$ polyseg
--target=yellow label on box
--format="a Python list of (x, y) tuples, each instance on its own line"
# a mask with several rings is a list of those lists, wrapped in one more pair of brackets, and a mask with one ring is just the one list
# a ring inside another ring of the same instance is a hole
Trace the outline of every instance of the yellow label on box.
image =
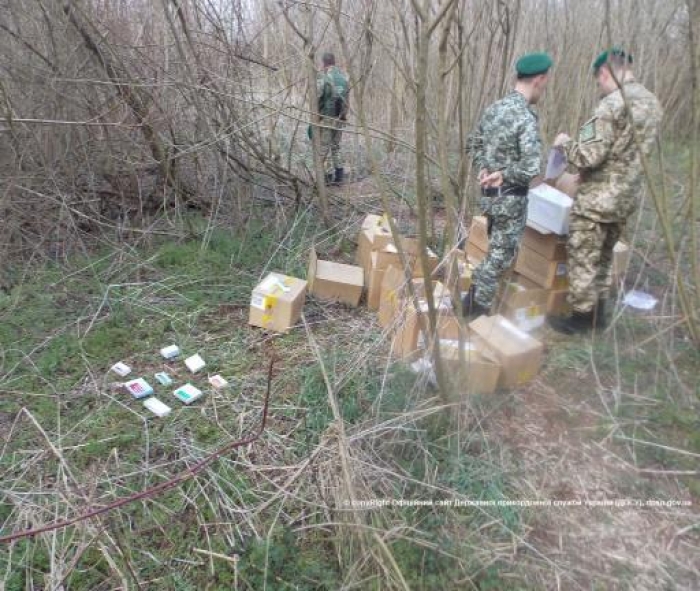
[(517, 380), (518, 383), (521, 384), (528, 382), (535, 377), (535, 373), (531, 370), (526, 370), (522, 370), (518, 373)]

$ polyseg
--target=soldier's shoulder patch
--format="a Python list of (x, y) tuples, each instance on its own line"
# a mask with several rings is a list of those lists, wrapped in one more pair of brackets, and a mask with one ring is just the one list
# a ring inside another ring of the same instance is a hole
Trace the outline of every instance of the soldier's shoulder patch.
[(596, 140), (596, 122), (597, 118), (592, 118), (581, 127), (579, 131), (579, 141), (582, 143), (587, 143)]

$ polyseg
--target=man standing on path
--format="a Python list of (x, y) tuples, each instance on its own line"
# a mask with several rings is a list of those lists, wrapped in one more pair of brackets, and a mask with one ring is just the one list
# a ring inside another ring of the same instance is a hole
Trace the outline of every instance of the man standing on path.
[(569, 163), (579, 170), (580, 184), (572, 209), (569, 231), (568, 246), (571, 316), (550, 319), (550, 324), (556, 331), (571, 334), (605, 326), (605, 304), (612, 282), (613, 247), (621, 236), (627, 219), (637, 208), (642, 187), (643, 171), (642, 154), (648, 155), (655, 144), (663, 113), (657, 98), (634, 78), (631, 67), (633, 57), (618, 47), (599, 55), (592, 66), (601, 97), (593, 117), (580, 128), (577, 141), (572, 141), (567, 134), (559, 134), (553, 144), (565, 152)]
[(322, 55), (322, 69), (317, 78), (318, 111), (320, 116), (320, 131), (321, 161), (324, 165), (330, 150), (334, 171), (326, 173), (326, 184), (338, 185), (343, 182), (344, 170), (340, 152), (340, 143), (343, 129), (348, 113), (349, 86), (347, 77), (335, 64), (335, 57), (333, 53), (327, 52)]
[(547, 53), (532, 53), (523, 56), (516, 63), (517, 82), (513, 91), (486, 109), (482, 116), (477, 129), (470, 137), (467, 143), (481, 187), (481, 207), (488, 220), (489, 246), (487, 255), (474, 272), (473, 287), (463, 301), (464, 315), (473, 316), (490, 313), (500, 279), (513, 263), (522, 236), (527, 218), (527, 195), (531, 181), (540, 173), (542, 148), (538, 127), (538, 117), (530, 107), (539, 101), (547, 84), (549, 72), (553, 62)]

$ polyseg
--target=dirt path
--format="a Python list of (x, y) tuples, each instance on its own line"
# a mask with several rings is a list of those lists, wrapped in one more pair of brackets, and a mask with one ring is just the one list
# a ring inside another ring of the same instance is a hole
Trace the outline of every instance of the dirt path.
[[(544, 589), (700, 590), (700, 514), (697, 501), (669, 474), (641, 472), (625, 458), (627, 453), (601, 429), (605, 408), (591, 381), (566, 381), (560, 372), (549, 372), (525, 389), (513, 394), (512, 404), (502, 408), (491, 418), (489, 432), (499, 434), (502, 443), (510, 453), (512, 465), (523, 499), (547, 499), (572, 503), (564, 506), (532, 508), (531, 528), (525, 538), (535, 551), (524, 549), (520, 555), (532, 570), (534, 581)], [(604, 503), (646, 502), (652, 498), (694, 504), (690, 506), (651, 507), (630, 505), (608, 506)]]

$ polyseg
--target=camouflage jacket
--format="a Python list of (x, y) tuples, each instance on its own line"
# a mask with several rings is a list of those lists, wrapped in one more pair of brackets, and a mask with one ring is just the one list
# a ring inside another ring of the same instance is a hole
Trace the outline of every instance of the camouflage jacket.
[[(538, 117), (530, 107), (522, 94), (514, 90), (500, 100), (489, 106), (482, 115), (477, 129), (467, 139), (467, 150), (471, 153), (475, 172), (485, 169), (491, 172), (502, 171), (504, 186), (515, 186), (528, 187), (533, 179), (540, 173), (542, 147), (538, 127)], [(498, 197), (490, 198), (482, 197), (481, 205), (485, 212), (495, 215), (521, 215), (527, 205), (527, 197), (504, 194)]]
[(663, 113), (657, 98), (642, 85), (634, 81), (628, 81), (623, 84), (622, 91), (618, 89), (604, 97), (596, 108), (594, 116), (581, 127), (576, 141), (571, 140), (563, 145), (569, 162), (580, 171), (581, 183), (571, 212), (599, 223), (624, 222), (637, 208), (642, 187), (643, 168), (638, 143), (645, 155), (649, 154), (655, 142)]
[(339, 117), (343, 120), (345, 117), (340, 109), (345, 108), (345, 116), (347, 112), (349, 93), (348, 79), (337, 66), (332, 66), (317, 75), (317, 86), (318, 110), (320, 115), (326, 117)]

